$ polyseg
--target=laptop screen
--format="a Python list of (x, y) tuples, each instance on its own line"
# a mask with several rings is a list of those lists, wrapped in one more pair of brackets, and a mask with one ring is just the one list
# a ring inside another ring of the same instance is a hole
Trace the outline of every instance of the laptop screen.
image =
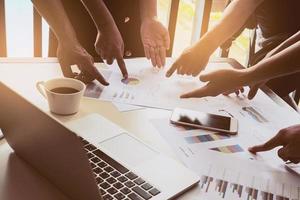
[(67, 196), (72, 199), (82, 200), (91, 199), (101, 199), (88, 159), (80, 141), (77, 136), (54, 119), (34, 106), (16, 93), (0, 82), (0, 127), (8, 143), (19, 157), (23, 159), (63, 192)]

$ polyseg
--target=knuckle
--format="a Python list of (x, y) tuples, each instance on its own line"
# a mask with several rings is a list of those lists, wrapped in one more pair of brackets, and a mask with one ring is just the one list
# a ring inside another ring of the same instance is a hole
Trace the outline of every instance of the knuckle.
[(288, 128), (283, 128), (285, 129), (281, 129), (278, 133), (277, 135), (280, 137), (284, 137), (286, 134), (288, 130), (286, 129)]

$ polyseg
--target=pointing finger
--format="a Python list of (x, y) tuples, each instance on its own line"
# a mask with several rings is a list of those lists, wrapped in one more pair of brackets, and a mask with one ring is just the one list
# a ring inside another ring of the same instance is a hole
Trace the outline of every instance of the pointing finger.
[(170, 77), (176, 70), (177, 69), (180, 67), (180, 58), (178, 58), (172, 65), (170, 69), (167, 71), (166, 76), (166, 77)]
[(265, 143), (261, 145), (253, 146), (255, 147), (250, 147), (248, 150), (252, 153), (256, 154), (257, 152), (268, 151), (273, 149), (278, 146), (280, 146), (284, 144), (284, 137), (282, 133), (281, 135), (280, 131), (278, 134)]
[(207, 85), (203, 87), (202, 87), (199, 89), (186, 93), (180, 96), (180, 98), (200, 98), (208, 96), (212, 96), (211, 95), (209, 91), (209, 87), (208, 89)]
[(127, 70), (126, 65), (122, 56), (120, 56), (117, 58), (117, 62), (123, 76), (123, 77), (127, 79), (128, 78), (128, 74)]
[(73, 75), (73, 73), (70, 65), (65, 63), (65, 62), (59, 59), (60, 66), (63, 74), (65, 76), (63, 77), (73, 78), (74, 73)]
[(78, 65), (83, 66), (84, 66), (85, 70), (92, 76), (102, 84), (106, 86), (109, 85), (109, 84), (97, 69), (94, 65), (92, 61), (88, 59), (85, 59), (80, 62), (82, 63), (78, 63)]

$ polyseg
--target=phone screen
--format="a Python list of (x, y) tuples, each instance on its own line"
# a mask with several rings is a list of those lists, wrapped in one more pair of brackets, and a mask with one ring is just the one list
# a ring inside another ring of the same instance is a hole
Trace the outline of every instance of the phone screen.
[(171, 119), (173, 122), (177, 122), (187, 124), (192, 124), (198, 126), (205, 127), (209, 127), (217, 129), (228, 130), (229, 132), (230, 128), (231, 118), (229, 117), (211, 114), (193, 111), (189, 110), (181, 109), (175, 109), (172, 115)]

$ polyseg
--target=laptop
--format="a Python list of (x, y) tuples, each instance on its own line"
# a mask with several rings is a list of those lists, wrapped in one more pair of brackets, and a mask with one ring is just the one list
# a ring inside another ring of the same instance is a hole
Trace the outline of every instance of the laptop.
[(0, 127), (8, 143), (17, 155), (33, 167), (68, 197), (75, 200), (98, 200), (103, 199), (146, 200), (144, 199), (163, 200), (170, 199), (179, 195), (198, 183), (199, 179), (197, 175), (186, 168), (178, 162), (156, 151), (111, 122), (99, 115), (93, 114), (68, 124), (68, 128), (30, 103), (12, 90), (0, 82)]

